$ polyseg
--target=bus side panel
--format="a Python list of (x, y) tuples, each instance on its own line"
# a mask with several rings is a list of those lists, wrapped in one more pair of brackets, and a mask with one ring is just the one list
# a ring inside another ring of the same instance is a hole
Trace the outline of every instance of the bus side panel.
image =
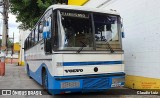
[(29, 70), (30, 76), (41, 85), (42, 85), (42, 70), (43, 64), (40, 66), (39, 67), (35, 72), (31, 70), (33, 69), (30, 68), (32, 66), (30, 65)]
[[(38, 67), (39, 68), (35, 70), (37, 71), (32, 71), (32, 69), (29, 69), (30, 73), (30, 76), (41, 85), (42, 85), (42, 68), (45, 68), (46, 72), (47, 70), (47, 75), (50, 74), (48, 70), (48, 68), (46, 64), (44, 63), (43, 63)], [(33, 64), (32, 67), (34, 67)], [(47, 65), (50, 66), (52, 65)], [(49, 78), (49, 76), (47, 77)], [(31, 65), (30, 66), (31, 68)], [(48, 80), (49, 80), (50, 79), (48, 79)]]
[[(41, 80), (43, 79), (41, 77), (42, 66), (41, 66), (36, 70), (36, 72), (34, 72), (31, 69), (29, 69), (29, 72), (31, 77), (40, 84), (42, 85), (42, 81)], [(30, 68), (30, 67), (29, 68)]]

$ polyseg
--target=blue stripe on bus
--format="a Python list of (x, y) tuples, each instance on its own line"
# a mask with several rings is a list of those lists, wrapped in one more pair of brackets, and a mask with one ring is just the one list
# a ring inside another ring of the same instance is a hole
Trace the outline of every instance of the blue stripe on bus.
[(108, 77), (114, 76), (114, 77), (118, 76), (117, 77), (125, 76), (125, 73), (123, 72), (115, 72), (111, 73), (107, 73), (103, 74), (105, 73), (99, 74), (90, 74), (86, 75), (88, 74), (84, 75), (77, 75), (63, 76), (54, 76), (56, 80), (64, 80), (69, 79), (67, 80), (74, 79), (82, 79), (91, 78), (95, 78)]
[(94, 61), (90, 62), (63, 62), (63, 66), (73, 66), (86, 65), (109, 65), (118, 64), (122, 64), (124, 62), (122, 61), (99, 61), (93, 62)]

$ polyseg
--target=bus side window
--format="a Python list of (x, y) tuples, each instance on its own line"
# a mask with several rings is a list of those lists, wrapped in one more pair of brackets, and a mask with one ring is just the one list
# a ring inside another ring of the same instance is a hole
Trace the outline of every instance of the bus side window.
[(31, 39), (31, 47), (35, 45), (35, 33), (33, 29)]
[(27, 42), (26, 44), (27, 41), (25, 39), (24, 46), (24, 50), (26, 50), (26, 48)]
[(27, 46), (26, 46), (28, 50), (29, 46), (29, 36), (26, 41), (27, 41)]
[(43, 35), (44, 22), (43, 18), (40, 23), (38, 25), (38, 37), (39, 39), (37, 40), (41, 41), (43, 38), (42, 33)]
[(28, 48), (32, 47), (31, 46), (31, 37), (32, 33), (30, 33), (28, 40)]
[(35, 31), (35, 44), (39, 41), (38, 28), (38, 26), (36, 26)]
[(53, 53), (52, 52), (51, 40), (52, 26), (52, 19), (50, 15), (49, 17), (45, 19), (45, 26), (43, 32), (44, 35), (42, 36), (45, 38), (44, 41), (45, 45), (44, 43), (45, 47), (44, 45), (45, 51), (47, 54)]
[(54, 11), (52, 17), (53, 17), (52, 20), (52, 30), (51, 28), (52, 32), (52, 40), (53, 44), (52, 42), (52, 47), (54, 51), (57, 50), (58, 42), (58, 33), (57, 35), (58, 31), (58, 25), (56, 19), (57, 21), (56, 17), (57, 19), (57, 15)]
[(25, 41), (24, 50), (27, 50), (27, 38)]

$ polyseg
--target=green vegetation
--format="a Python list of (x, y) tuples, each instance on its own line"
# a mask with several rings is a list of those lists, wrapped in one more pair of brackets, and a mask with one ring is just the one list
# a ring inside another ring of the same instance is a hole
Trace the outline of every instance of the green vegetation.
[(14, 41), (8, 40), (8, 48), (12, 48), (13, 44), (13, 42)]
[(20, 22), (21, 22), (21, 25), (19, 27), (20, 29), (24, 29), (24, 30), (33, 28), (33, 27), (36, 23), (40, 17), (49, 6), (53, 4), (55, 4), (60, 0), (10, 0), (10, 9), (11, 13), (15, 14), (17, 16), (17, 20), (15, 21)]
[[(7, 44), (8, 42), (8, 48), (11, 48), (13, 45), (13, 41), (12, 40), (8, 40)], [(0, 39), (0, 47), (2, 43), (2, 39)]]

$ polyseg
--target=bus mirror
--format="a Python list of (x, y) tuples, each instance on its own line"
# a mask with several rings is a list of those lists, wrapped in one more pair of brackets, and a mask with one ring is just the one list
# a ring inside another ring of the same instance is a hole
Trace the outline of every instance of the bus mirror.
[(50, 38), (50, 32), (43, 32), (43, 38), (46, 39)]

